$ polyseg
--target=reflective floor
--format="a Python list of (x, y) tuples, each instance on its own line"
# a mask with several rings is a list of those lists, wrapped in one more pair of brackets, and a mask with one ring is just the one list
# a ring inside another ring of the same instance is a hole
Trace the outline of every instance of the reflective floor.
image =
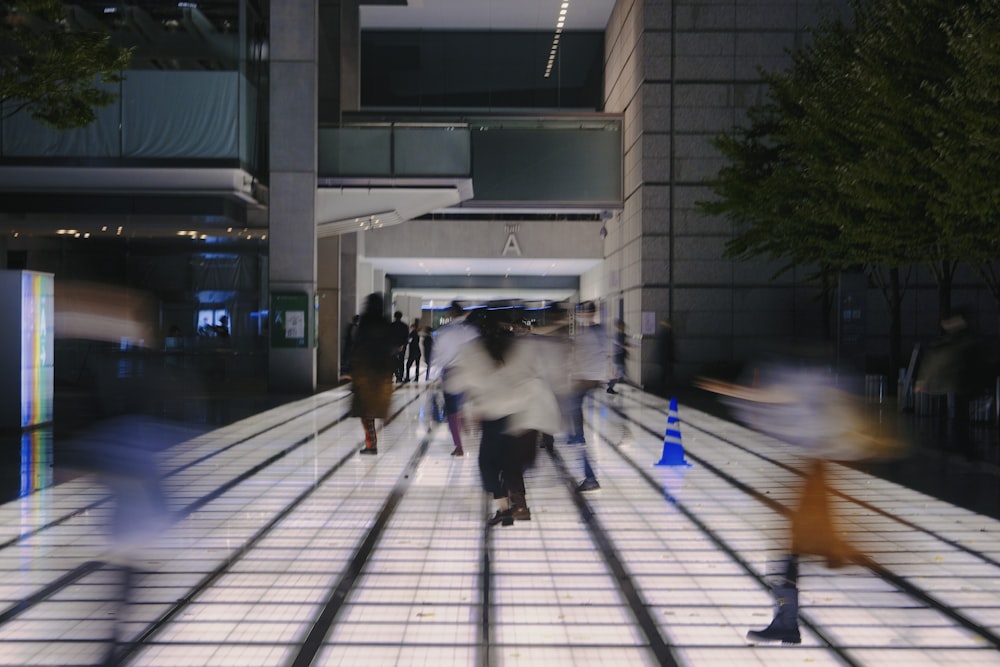
[[(541, 449), (526, 481), (532, 520), (486, 528), (490, 506), (480, 490), (475, 432), (466, 433), (467, 457), (451, 458), (451, 434), (430, 418), (428, 388), (421, 383), (396, 390), (391, 418), (380, 428), (378, 456), (358, 456), (362, 427), (348, 414), (349, 394), (341, 388), (263, 411), (220, 428), (190, 430), (150, 418), (115, 419), (83, 435), (77, 449), (98, 465), (0, 506), (0, 665), (304, 666), (309, 665), (546, 665), (741, 665), (1000, 665), (1000, 521), (852, 468), (831, 464), (834, 503), (846, 535), (872, 562), (831, 569), (820, 559), (803, 557), (800, 590), (801, 645), (750, 645), (744, 635), (771, 622), (773, 599), (768, 585), (785, 549), (788, 520), (805, 468), (795, 449), (686, 404), (677, 405), (681, 449), (664, 442), (669, 413), (666, 401), (625, 387), (619, 397), (597, 392), (586, 406), (587, 448), (598, 469), (601, 491), (579, 495), (580, 449), (557, 441), (553, 455)], [(22, 471), (27, 484), (42, 465)]]

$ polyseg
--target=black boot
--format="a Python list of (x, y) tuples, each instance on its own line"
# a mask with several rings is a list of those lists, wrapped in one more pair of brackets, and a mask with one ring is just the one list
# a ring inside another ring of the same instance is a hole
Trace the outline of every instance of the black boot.
[(775, 586), (774, 590), (777, 608), (773, 619), (769, 626), (761, 630), (752, 630), (747, 633), (746, 637), (749, 642), (779, 642), (791, 644), (800, 644), (801, 640), (798, 624), (798, 592), (796, 586), (783, 586)]
[(784, 563), (784, 572), (773, 585), (773, 589), (776, 600), (776, 610), (773, 620), (767, 628), (756, 631), (751, 630), (747, 634), (747, 640), (754, 642), (780, 641), (784, 643), (799, 644), (801, 640), (798, 625), (798, 598), (797, 583), (799, 571), (798, 554), (789, 554)]
[(510, 526), (514, 524), (514, 519), (512, 511), (510, 508), (503, 510), (498, 509), (494, 515), (487, 520), (487, 526), (494, 526), (499, 524), (503, 526)]

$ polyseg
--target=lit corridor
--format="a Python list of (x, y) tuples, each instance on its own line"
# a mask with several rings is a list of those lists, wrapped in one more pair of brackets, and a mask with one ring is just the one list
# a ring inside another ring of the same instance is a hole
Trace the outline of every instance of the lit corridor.
[[(343, 387), (273, 409), (163, 450), (158, 462), (168, 513), (143, 513), (141, 480), (79, 477), (0, 506), (0, 665), (100, 665), (112, 647), (120, 664), (159, 666), (511, 666), (670, 665), (726, 667), (800, 665), (1000, 666), (1000, 522), (834, 463), (829, 472), (844, 531), (874, 562), (829, 570), (821, 559), (804, 557), (799, 581), (801, 645), (749, 645), (745, 632), (767, 626), (774, 610), (768, 583), (781, 555), (804, 464), (792, 447), (686, 406), (677, 408), (685, 465), (654, 465), (664, 456), (668, 403), (627, 387), (619, 397), (596, 391), (585, 407), (588, 444), (602, 489), (594, 494), (575, 493), (581, 470), (578, 451), (557, 438), (554, 455), (541, 449), (525, 480), (532, 519), (507, 527), (484, 525), (492, 506), (479, 489), (477, 433), (466, 433), (466, 458), (451, 458), (451, 434), (430, 419), (428, 384), (397, 388), (391, 417), (379, 431), (379, 455), (358, 456), (363, 436), (359, 420), (348, 416), (349, 392)], [(116, 505), (111, 488), (144, 523), (125, 543), (108, 540)]]

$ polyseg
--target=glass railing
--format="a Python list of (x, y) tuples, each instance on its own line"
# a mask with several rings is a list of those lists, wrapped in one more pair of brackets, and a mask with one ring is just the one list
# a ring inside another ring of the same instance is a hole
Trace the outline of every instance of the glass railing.
[(254, 86), (236, 71), (136, 71), (127, 72), (127, 79), (117, 86), (118, 99), (114, 104), (96, 110), (97, 120), (87, 127), (63, 131), (55, 130), (34, 121), (25, 113), (17, 113), (4, 120), (0, 129), (0, 157), (7, 159), (49, 159), (56, 162), (62, 159), (114, 160), (140, 160), (237, 161), (253, 170), (257, 162), (259, 134), (256, 130), (258, 98)]
[[(337, 127), (318, 129), (318, 180), (321, 187), (368, 181), (373, 186), (409, 181), (472, 179), (474, 196), (469, 205), (619, 207), (623, 196), (622, 155), (622, 118), (619, 114), (580, 114), (401, 118), (353, 118)], [(264, 170), (253, 168), (266, 153), (257, 126), (257, 94), (253, 86), (236, 72), (134, 72), (121, 85), (118, 103), (98, 110), (98, 120), (87, 128), (60, 132), (41, 126), (22, 113), (5, 120), (0, 128), (0, 160), (30, 159), (34, 163), (88, 160), (88, 164), (168, 162), (172, 166), (211, 162), (236, 163), (265, 178)]]
[(597, 206), (614, 207), (622, 205), (622, 117), (617, 115), (585, 114), (581, 115), (500, 117), (490, 116), (435, 120), (428, 117), (419, 122), (408, 120), (351, 121), (335, 128), (320, 128), (318, 174), (321, 185), (332, 186), (347, 184), (359, 180), (403, 179), (472, 177), (475, 196), (470, 204)]
[(384, 123), (370, 123), (334, 128), (319, 128), (319, 143), (318, 174), (320, 178), (386, 178), (469, 177), (471, 168), (471, 145), (469, 128), (464, 124), (417, 124), (388, 122)]

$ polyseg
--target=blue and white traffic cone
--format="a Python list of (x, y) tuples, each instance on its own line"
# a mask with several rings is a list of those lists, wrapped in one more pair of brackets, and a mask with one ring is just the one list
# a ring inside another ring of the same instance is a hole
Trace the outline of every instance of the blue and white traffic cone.
[(676, 398), (671, 398), (669, 409), (667, 426), (665, 433), (661, 458), (655, 465), (660, 466), (690, 466), (691, 464), (686, 461), (682, 441)]

